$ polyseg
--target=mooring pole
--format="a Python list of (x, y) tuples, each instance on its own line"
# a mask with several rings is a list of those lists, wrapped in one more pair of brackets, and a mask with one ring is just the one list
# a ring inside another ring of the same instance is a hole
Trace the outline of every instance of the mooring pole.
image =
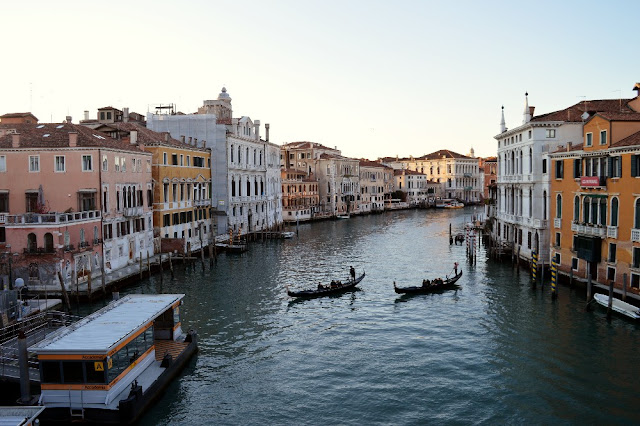
[(627, 273), (624, 273), (623, 276), (623, 291), (622, 300), (625, 301), (627, 296)]
[(609, 280), (609, 295), (608, 300), (607, 315), (607, 319), (610, 319), (611, 317), (612, 306), (613, 300), (613, 280)]
[(586, 310), (589, 311), (590, 307), (589, 303), (591, 302), (592, 298), (592, 287), (591, 274), (589, 271), (587, 274), (587, 299)]
[(551, 295), (553, 301), (557, 298), (557, 265), (554, 260), (553, 262), (552, 260), (551, 267), (551, 291), (552, 289)]

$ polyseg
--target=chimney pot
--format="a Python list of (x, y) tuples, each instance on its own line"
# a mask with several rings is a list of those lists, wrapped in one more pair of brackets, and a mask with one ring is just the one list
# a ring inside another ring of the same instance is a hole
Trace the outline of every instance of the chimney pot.
[(197, 138), (194, 138), (194, 141), (193, 146), (197, 146)]
[(189, 137), (188, 142), (189, 145), (193, 144), (192, 143), (192, 137)]
[(169, 140), (169, 133), (165, 133), (164, 138), (165, 138), (165, 142), (168, 142)]
[(84, 112), (84, 120), (89, 120), (89, 112), (90, 111), (86, 110)]
[(184, 143), (185, 143), (185, 137), (183, 134), (181, 137), (181, 142)]
[(266, 142), (269, 142), (269, 135), (270, 125), (271, 124), (267, 123), (265, 125), (265, 129), (266, 135), (265, 133)]
[(572, 142), (568, 142), (567, 145), (566, 151), (569, 152), (571, 150), (572, 146)]
[(18, 148), (20, 145), (20, 134), (15, 133), (13, 134), (12, 135), (12, 148)]
[(66, 123), (71, 123), (72, 121), (72, 116), (66, 116)]

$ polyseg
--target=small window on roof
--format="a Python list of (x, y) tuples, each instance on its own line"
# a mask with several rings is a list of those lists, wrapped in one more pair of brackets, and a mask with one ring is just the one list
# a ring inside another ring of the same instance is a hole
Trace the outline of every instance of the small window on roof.
[(58, 129), (65, 127), (63, 126), (65, 125), (61, 124), (55, 127)]
[(50, 134), (46, 133), (48, 134), (44, 134), (43, 137), (45, 138), (50, 136)]
[(42, 124), (39, 125), (35, 127), (39, 129), (44, 128), (44, 125)]

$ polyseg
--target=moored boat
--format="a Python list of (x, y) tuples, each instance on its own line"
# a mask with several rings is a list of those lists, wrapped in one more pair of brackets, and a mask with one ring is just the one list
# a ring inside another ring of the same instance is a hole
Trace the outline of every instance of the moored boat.
[(363, 272), (361, 276), (343, 283), (340, 281), (332, 281), (332, 283), (325, 285), (319, 284), (316, 289), (297, 291), (292, 291), (287, 288), (287, 294), (292, 297), (297, 297), (308, 298), (322, 296), (344, 292), (355, 288), (358, 283), (360, 283), (365, 276), (365, 272)]
[[(612, 310), (628, 317), (635, 320), (640, 319), (640, 312), (639, 308), (635, 306), (614, 297), (612, 299)], [(597, 303), (608, 309), (609, 296), (597, 293), (593, 296)]]
[(114, 302), (68, 327), (64, 327), (28, 349), (38, 356), (41, 388), (38, 405), (46, 407), (40, 418), (43, 422), (56, 423), (86, 422), (104, 424), (129, 424), (135, 422), (140, 416), (161, 393), (197, 351), (197, 333), (190, 331), (184, 334), (179, 318), (179, 310), (184, 294), (159, 294), (155, 295), (129, 295)]
[(465, 206), (463, 203), (455, 201), (451, 201), (453, 202), (446, 203), (444, 206), (444, 208), (451, 209), (457, 209), (465, 207)]
[(395, 281), (393, 282), (395, 292), (400, 294), (415, 293), (428, 293), (450, 289), (457, 288), (456, 283), (462, 275), (462, 271), (459, 271), (457, 274), (450, 278), (442, 279), (437, 278), (431, 281), (427, 280), (423, 280), (422, 286), (397, 287)]

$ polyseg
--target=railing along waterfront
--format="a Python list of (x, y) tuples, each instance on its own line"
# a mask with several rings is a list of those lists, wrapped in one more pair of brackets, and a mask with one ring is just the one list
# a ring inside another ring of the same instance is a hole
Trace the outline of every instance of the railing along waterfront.
[(30, 213), (15, 215), (6, 215), (6, 226), (19, 226), (23, 225), (34, 226), (43, 225), (47, 226), (65, 224), (84, 221), (96, 220), (101, 218), (101, 210), (90, 210), (92, 211), (87, 211), (63, 213), (48, 213), (44, 214)]

